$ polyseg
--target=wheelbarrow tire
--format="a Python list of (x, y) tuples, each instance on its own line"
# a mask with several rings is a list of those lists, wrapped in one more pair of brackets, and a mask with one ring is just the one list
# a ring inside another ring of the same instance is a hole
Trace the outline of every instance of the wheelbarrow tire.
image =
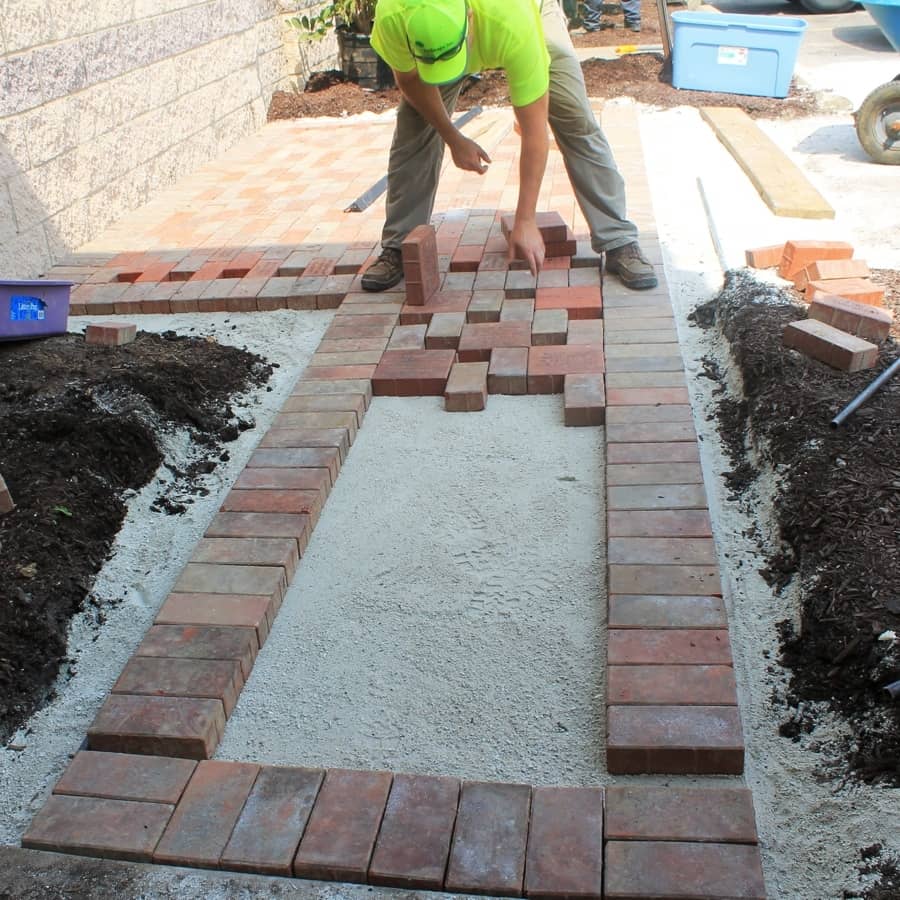
[(863, 148), (875, 163), (894, 165), (900, 164), (900, 133), (896, 133), (896, 138), (892, 143), (888, 141), (887, 120), (889, 115), (892, 122), (900, 122), (900, 75), (898, 78), (875, 89), (866, 97), (855, 115), (857, 135)]
[(849, 12), (859, 5), (855, 0), (799, 0), (800, 5), (809, 13), (842, 13)]

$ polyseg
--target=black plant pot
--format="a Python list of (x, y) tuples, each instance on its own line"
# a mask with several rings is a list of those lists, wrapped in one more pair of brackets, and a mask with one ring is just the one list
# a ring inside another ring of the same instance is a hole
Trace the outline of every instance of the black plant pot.
[(393, 74), (390, 68), (371, 47), (369, 35), (356, 33), (339, 27), (336, 31), (340, 58), (341, 70), (350, 80), (359, 84), (363, 87), (375, 90), (383, 90), (394, 86)]

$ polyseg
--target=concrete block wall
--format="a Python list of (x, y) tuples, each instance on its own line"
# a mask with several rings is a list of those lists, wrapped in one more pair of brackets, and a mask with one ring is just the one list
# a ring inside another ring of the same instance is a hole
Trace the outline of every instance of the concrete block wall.
[[(288, 11), (309, 1), (259, 0), (0, 0), (0, 278), (29, 278), (42, 274), (55, 262), (149, 198), (152, 193), (219, 154), (264, 123), (272, 91), (303, 80), (304, 68), (292, 30), (285, 23)], [(323, 56), (334, 50), (318, 44), (310, 52)]]

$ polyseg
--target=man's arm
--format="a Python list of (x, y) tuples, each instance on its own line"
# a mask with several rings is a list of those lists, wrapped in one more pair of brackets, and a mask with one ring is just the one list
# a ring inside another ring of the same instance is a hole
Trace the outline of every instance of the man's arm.
[(453, 125), (442, 100), (440, 92), (436, 86), (428, 85), (421, 81), (415, 69), (409, 72), (399, 72), (395, 70), (394, 74), (396, 82), (405, 98), (438, 133), (450, 150), (454, 163), (458, 168), (483, 174), (488, 169), (484, 163), (492, 162), (486, 152), (475, 142), (467, 138)]
[(518, 130), (521, 135), (520, 178), (519, 193), (514, 226), (509, 242), (509, 258), (523, 258), (528, 264), (532, 274), (536, 277), (543, 264), (545, 249), (543, 241), (536, 223), (536, 207), (549, 152), (548, 120), (549, 96), (546, 92), (541, 98), (523, 107), (514, 107)]

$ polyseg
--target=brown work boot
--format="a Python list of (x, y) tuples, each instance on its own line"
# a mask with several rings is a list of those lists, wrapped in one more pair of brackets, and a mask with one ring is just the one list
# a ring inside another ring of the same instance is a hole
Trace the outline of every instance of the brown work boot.
[(404, 278), (401, 253), (399, 249), (387, 247), (383, 249), (377, 261), (370, 266), (363, 275), (361, 283), (364, 290), (371, 292), (378, 292), (387, 290), (400, 282)]
[(658, 281), (652, 265), (644, 256), (637, 241), (633, 241), (620, 247), (605, 252), (605, 268), (608, 273), (617, 274), (624, 285), (629, 288), (637, 290), (645, 290), (657, 287)]

